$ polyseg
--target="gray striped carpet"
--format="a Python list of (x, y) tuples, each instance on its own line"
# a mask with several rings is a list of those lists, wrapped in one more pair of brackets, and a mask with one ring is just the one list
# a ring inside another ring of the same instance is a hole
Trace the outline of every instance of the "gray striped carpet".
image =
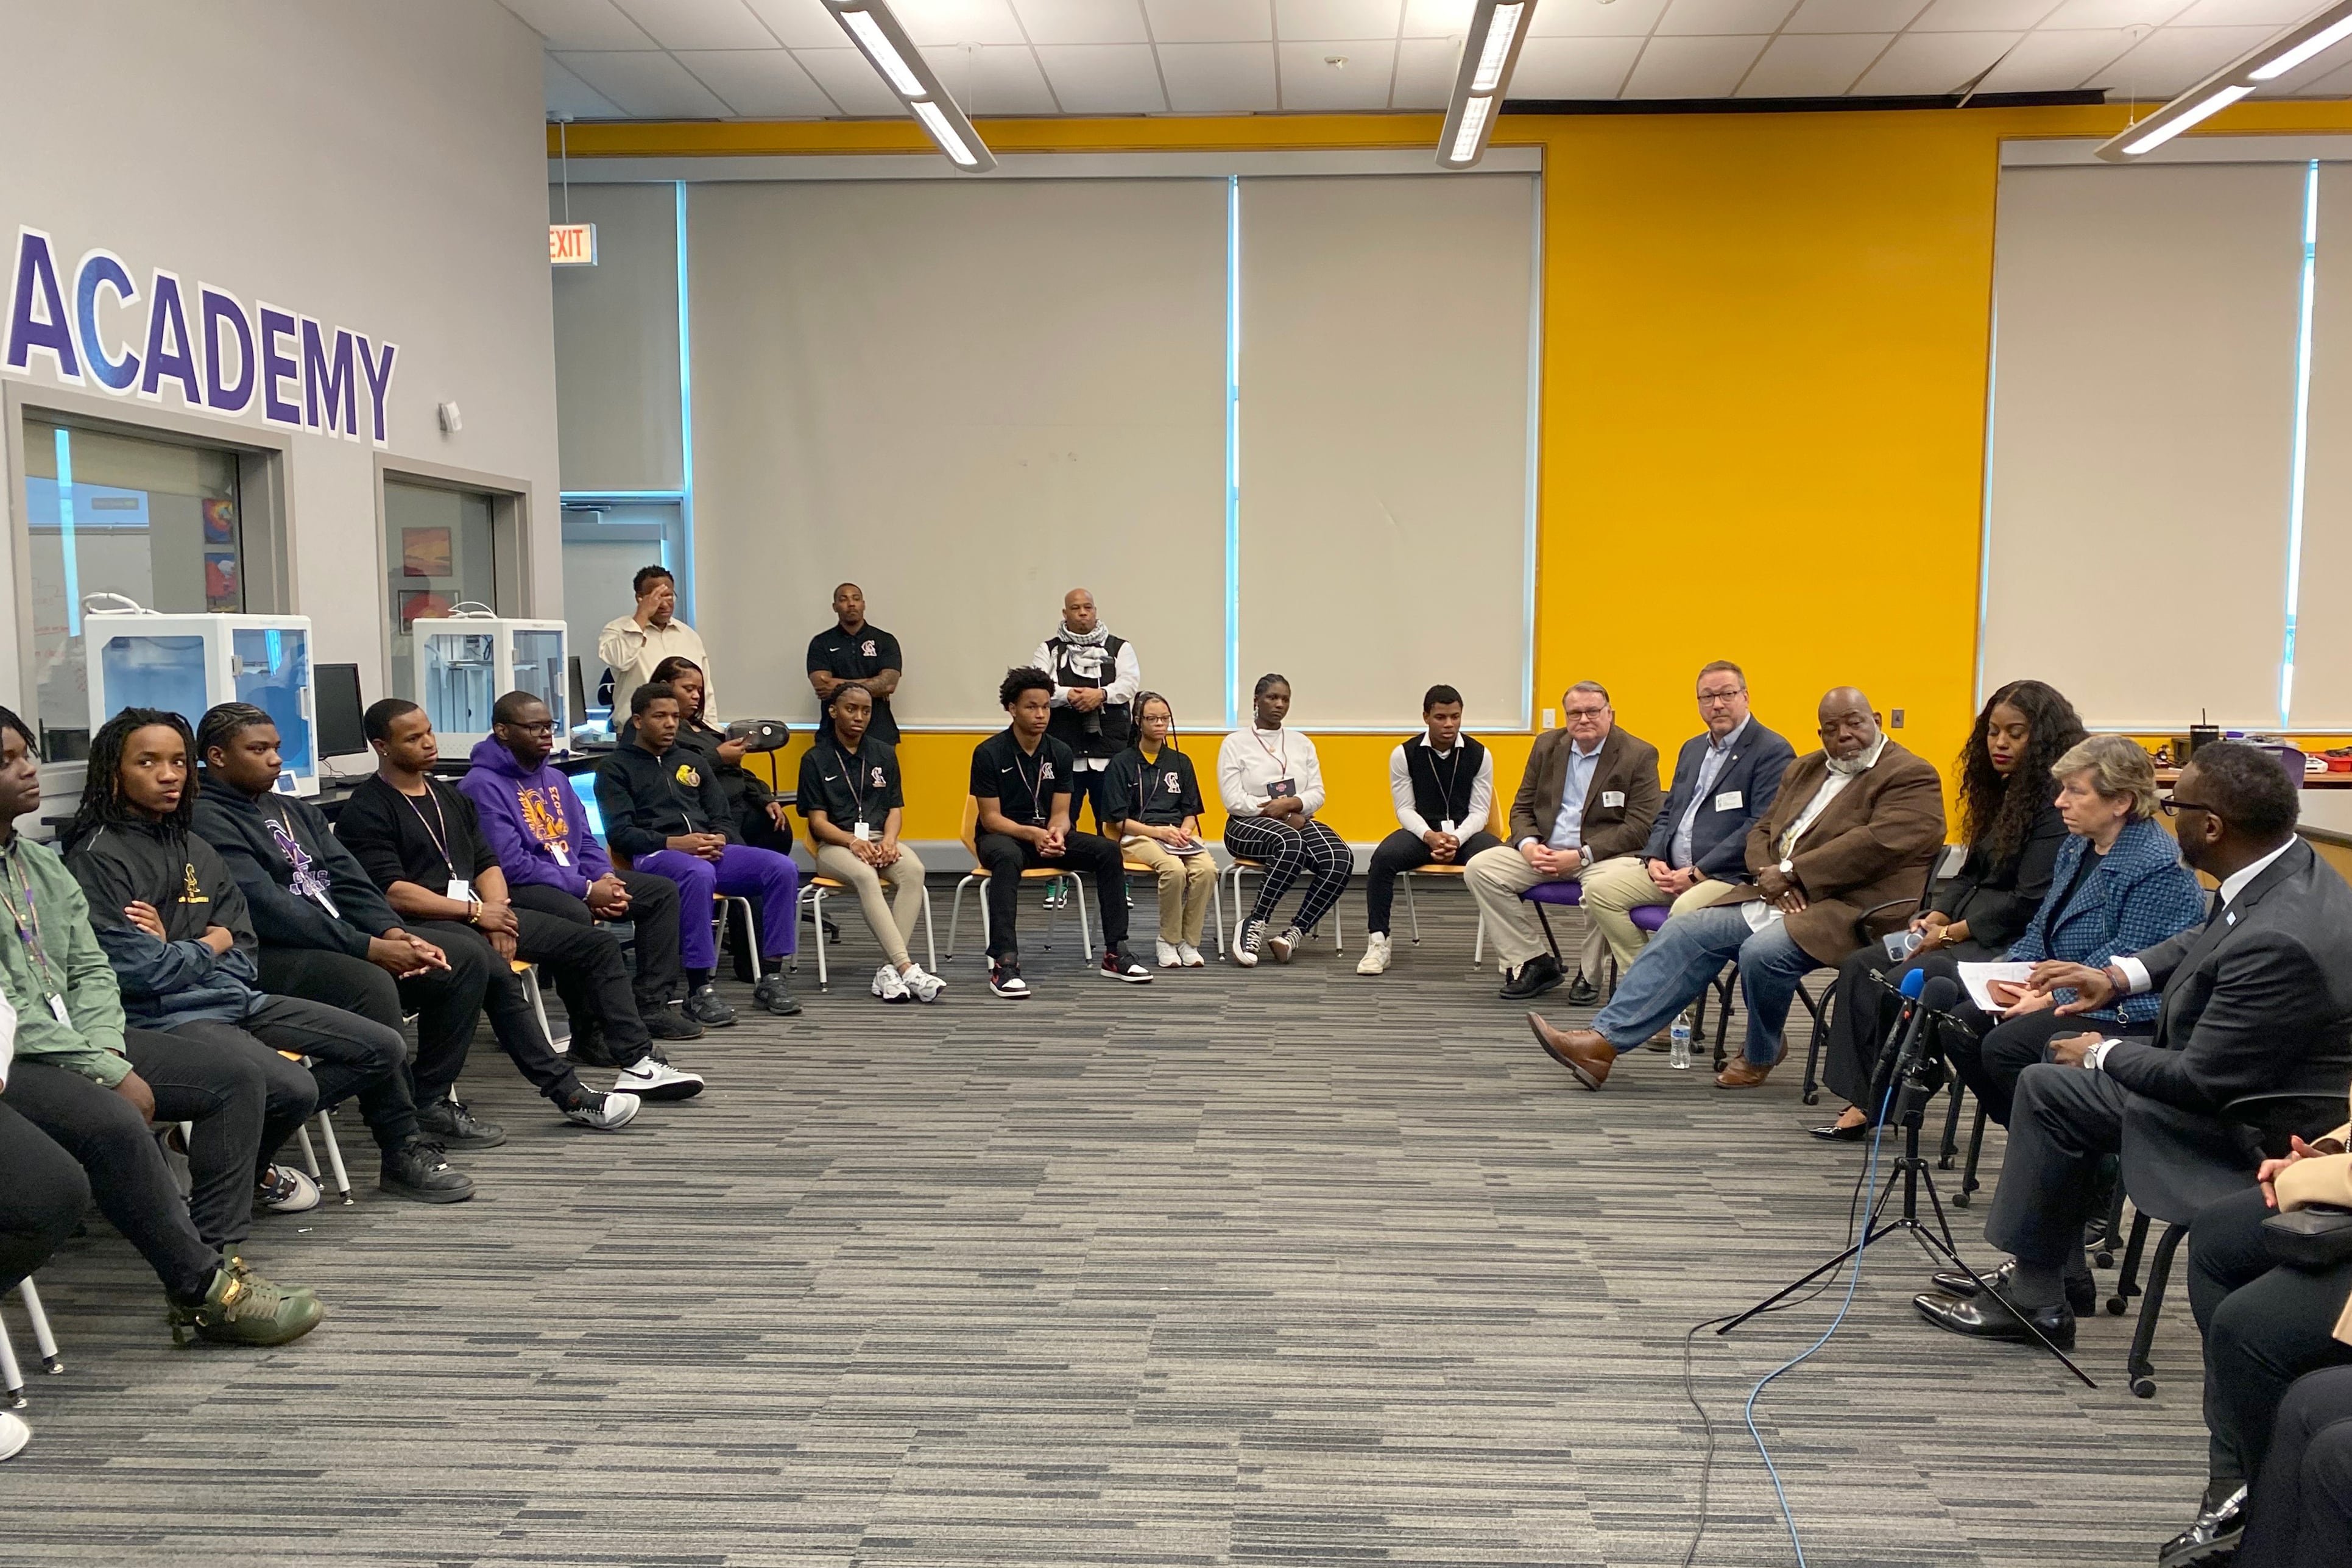
[[(0, 1559), (37, 1563), (159, 1563), (193, 1554), (290, 1568), (307, 1564), (1678, 1564), (1690, 1542), (1703, 1439), (1681, 1385), (1684, 1328), (1761, 1296), (1837, 1249), (1862, 1153), (1806, 1140), (1793, 1061), (1762, 1091), (1730, 1095), (1640, 1052), (1598, 1097), (1577, 1089), (1468, 963), (1471, 921), (1458, 887), (1423, 898), (1423, 942), (1380, 982), (1355, 976), (1361, 899), (1346, 904), (1350, 948), (1249, 973), (1220, 965), (1116, 989), (1028, 927), (1032, 1003), (990, 999), (968, 952), (940, 1005), (884, 1008), (863, 992), (876, 952), (853, 911), (837, 986), (795, 1020), (760, 1019), (674, 1049), (712, 1089), (610, 1136), (562, 1125), (483, 1039), (463, 1088), (513, 1139), (467, 1161), (482, 1195), (454, 1209), (383, 1199), (260, 1222), (251, 1252), (265, 1273), (317, 1288), (331, 1315), (310, 1340), (274, 1352), (171, 1347), (152, 1275), (98, 1222), (41, 1276), (69, 1369), (33, 1382), (34, 1446), (0, 1471)], [(2121, 1377), (2128, 1320), (2086, 1322), (2082, 1352), (2095, 1392), (2034, 1354), (1938, 1336), (1909, 1309), (1926, 1266), (1907, 1241), (1867, 1254), (1851, 1313), (1826, 1350), (1767, 1391), (1758, 1414), (1815, 1564), (2141, 1564), (2184, 1520), (2202, 1483), (2195, 1338), (2179, 1292), (2159, 1337), (2158, 1398), (2132, 1399)], [(1702, 1564), (1796, 1560), (1739, 1410), (1752, 1382), (1822, 1334), (1843, 1287), (1796, 1311), (1696, 1347), (1696, 1381), (1720, 1441)], [(365, 1132), (346, 1118), (344, 1147), (368, 1169)]]

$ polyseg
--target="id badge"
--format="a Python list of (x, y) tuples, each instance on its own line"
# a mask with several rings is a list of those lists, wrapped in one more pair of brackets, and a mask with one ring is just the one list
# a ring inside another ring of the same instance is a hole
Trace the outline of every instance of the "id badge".
[(1603, 808), (1621, 808), (1624, 806), (1626, 797), (1622, 791), (1603, 791), (1601, 799), (1601, 804)]
[(71, 1021), (65, 1000), (61, 994), (52, 994), (47, 997), (47, 1005), (57, 1021), (70, 1026)]
[(445, 897), (454, 901), (471, 902), (474, 899), (469, 880), (452, 877), (447, 880)]
[(874, 838), (873, 828), (862, 819), (855, 823), (853, 830), (855, 838), (861, 842), (869, 842)]
[(1440, 834), (1450, 837), (1455, 836), (1457, 832), (1457, 823), (1453, 819), (1449, 818), (1442, 820), (1439, 826)]
[(1273, 780), (1266, 786), (1267, 798), (1272, 799), (1292, 796), (1297, 794), (1295, 779), (1287, 777)]
[(1714, 809), (1718, 812), (1740, 809), (1744, 803), (1742, 792), (1734, 790), (1718, 793), (1714, 799)]
[(567, 847), (563, 843), (556, 843), (550, 847), (553, 858), (559, 866), (569, 868), (572, 865)]

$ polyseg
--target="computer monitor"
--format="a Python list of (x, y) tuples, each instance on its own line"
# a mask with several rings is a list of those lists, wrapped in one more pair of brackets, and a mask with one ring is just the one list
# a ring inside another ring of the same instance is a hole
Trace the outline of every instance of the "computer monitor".
[(317, 706), (317, 727), (321, 757), (365, 753), (371, 750), (363, 731), (359, 667), (355, 664), (321, 664), (314, 665), (312, 673)]
[(568, 675), (568, 692), (570, 722), (575, 726), (583, 725), (590, 721), (581, 658), (574, 654), (567, 658)]

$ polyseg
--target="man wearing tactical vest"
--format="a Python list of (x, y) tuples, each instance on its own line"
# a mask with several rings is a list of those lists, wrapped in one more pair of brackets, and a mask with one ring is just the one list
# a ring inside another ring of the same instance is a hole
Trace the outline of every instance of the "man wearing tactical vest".
[(1048, 734), (1068, 746), (1075, 759), (1071, 826), (1076, 826), (1080, 804), (1091, 805), (1096, 832), (1117, 837), (1103, 817), (1108, 763), (1131, 742), (1133, 700), (1141, 688), (1140, 666), (1133, 647), (1104, 627), (1089, 591), (1074, 587), (1064, 598), (1062, 624), (1034, 652), (1029, 664), (1050, 674), (1055, 683)]

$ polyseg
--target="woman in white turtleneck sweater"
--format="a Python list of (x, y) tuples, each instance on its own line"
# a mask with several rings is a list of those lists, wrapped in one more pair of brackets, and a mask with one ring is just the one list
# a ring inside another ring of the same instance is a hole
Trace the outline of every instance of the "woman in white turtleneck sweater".
[[(1255, 687), (1253, 724), (1226, 736), (1219, 750), (1218, 774), (1221, 795), (1229, 816), (1223, 837), (1229, 853), (1263, 865), (1264, 876), (1254, 908), (1241, 919), (1233, 956), (1243, 966), (1255, 966), (1262, 951), (1285, 963), (1344, 892), (1352, 866), (1352, 853), (1338, 834), (1314, 817), (1324, 802), (1324, 787), (1315, 746), (1306, 735), (1283, 727), (1292, 700), (1289, 683), (1279, 674), (1267, 674)], [(1303, 872), (1310, 879), (1307, 893), (1289, 924), (1270, 937), (1266, 931), (1279, 901)]]

